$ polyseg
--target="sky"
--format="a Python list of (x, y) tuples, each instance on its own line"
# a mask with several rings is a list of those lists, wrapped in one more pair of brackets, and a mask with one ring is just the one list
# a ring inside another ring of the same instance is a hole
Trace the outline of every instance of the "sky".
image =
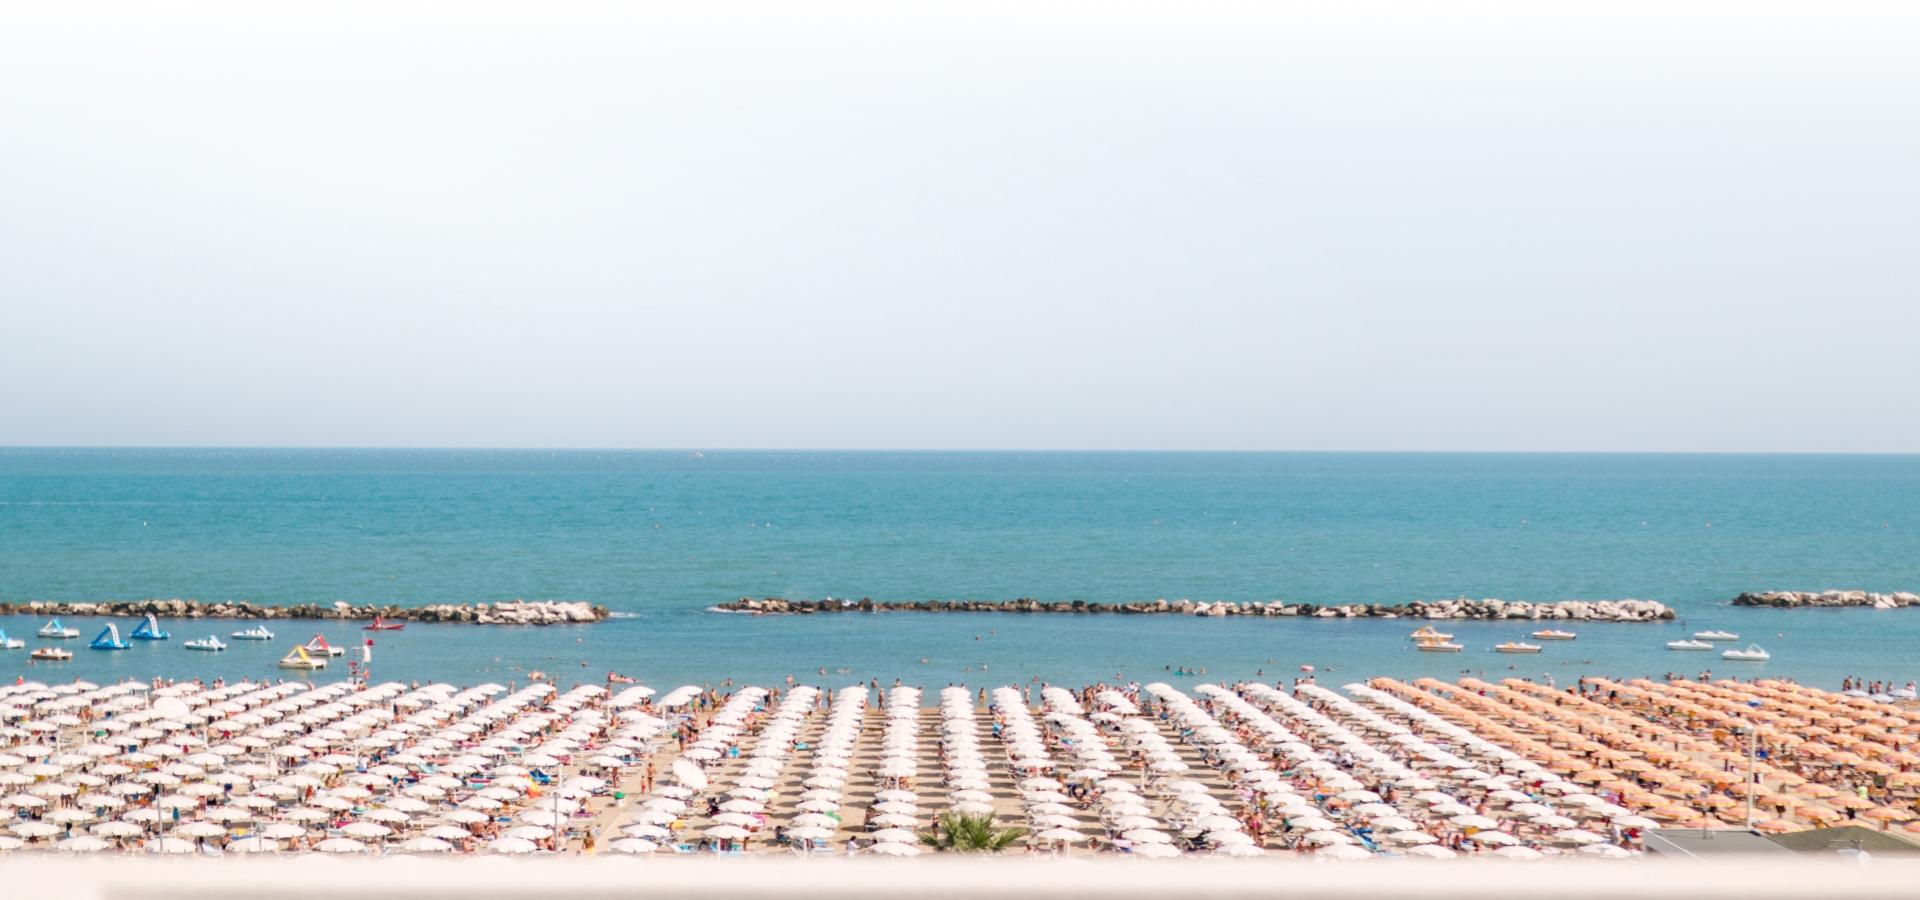
[(1912, 359), (1920, 315), (1920, 13), (1903, 3), (1310, 1), (1053, 3), (233, 2), (76, 3), (0, 4), (0, 445), (1423, 450), (1920, 451), (1920, 379)]

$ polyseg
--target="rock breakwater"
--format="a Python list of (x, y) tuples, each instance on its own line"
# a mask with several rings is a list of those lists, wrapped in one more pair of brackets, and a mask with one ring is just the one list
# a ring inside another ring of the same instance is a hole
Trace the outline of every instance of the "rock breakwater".
[(965, 612), (1166, 615), (1221, 617), (1394, 618), (1493, 620), (1515, 619), (1634, 622), (1674, 619), (1673, 611), (1660, 602), (1647, 600), (1567, 600), (1541, 603), (1492, 599), (1472, 600), (1415, 601), (1402, 604), (1316, 604), (1312, 603), (1163, 600), (1102, 603), (1095, 601), (1043, 601), (1026, 598), (1000, 601), (958, 600), (890, 601), (830, 599), (744, 598), (714, 606), (717, 611), (769, 615), (792, 615), (849, 612)]
[(355, 604), (339, 601), (329, 604), (270, 605), (243, 601), (202, 601), (186, 599), (153, 599), (145, 600), (0, 602), (0, 615), (137, 617), (151, 613), (160, 618), (198, 619), (203, 618), (279, 620), (370, 620), (376, 617), (397, 621), (463, 623), (485, 625), (544, 625), (594, 623), (608, 618), (607, 608), (581, 601), (519, 600), (488, 603), (440, 604), (417, 606)]
[(1920, 605), (1920, 594), (1906, 592), (1882, 593), (1859, 590), (1829, 590), (1817, 592), (1787, 591), (1745, 592), (1732, 599), (1733, 606), (1783, 608), (1820, 608), (1865, 607), (1889, 609)]

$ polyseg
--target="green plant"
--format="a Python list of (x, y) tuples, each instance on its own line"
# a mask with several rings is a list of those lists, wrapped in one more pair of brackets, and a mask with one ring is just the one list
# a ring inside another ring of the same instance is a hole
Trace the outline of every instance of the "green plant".
[(921, 833), (921, 842), (940, 851), (970, 853), (991, 853), (1001, 851), (1026, 833), (1022, 828), (1000, 828), (991, 814), (942, 813), (935, 830)]

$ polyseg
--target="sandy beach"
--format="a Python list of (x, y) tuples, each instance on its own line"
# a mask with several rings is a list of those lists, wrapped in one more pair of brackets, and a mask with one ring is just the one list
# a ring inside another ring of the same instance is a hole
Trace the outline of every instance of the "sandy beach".
[(1909, 706), (1778, 682), (1589, 679), (1560, 689), (1520, 679), (1405, 682), (1383, 678), (1331, 687), (1307, 677), (1285, 684), (1138, 685), (949, 687), (928, 691), (910, 686), (676, 688), (661, 695), (649, 687), (357, 684), (20, 683), (1, 689), (0, 803), (12, 812), (0, 848), (10, 852), (237, 855), (255, 853), (873, 857), (931, 855), (980, 848), (957, 842), (946, 814), (982, 817), (1006, 832), (988, 853), (1069, 857), (1636, 858), (1648, 829), (1741, 827), (1774, 834), (1851, 822), (1898, 834), (1914, 830), (1920, 712)]

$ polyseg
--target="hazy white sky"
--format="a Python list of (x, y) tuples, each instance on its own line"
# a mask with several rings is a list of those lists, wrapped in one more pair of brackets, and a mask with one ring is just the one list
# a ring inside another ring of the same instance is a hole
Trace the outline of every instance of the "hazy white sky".
[(880, 3), (248, 2), (0, 5), (0, 444), (1013, 448), (1920, 450), (1920, 11), (1910, 4), (1618, 2)]

